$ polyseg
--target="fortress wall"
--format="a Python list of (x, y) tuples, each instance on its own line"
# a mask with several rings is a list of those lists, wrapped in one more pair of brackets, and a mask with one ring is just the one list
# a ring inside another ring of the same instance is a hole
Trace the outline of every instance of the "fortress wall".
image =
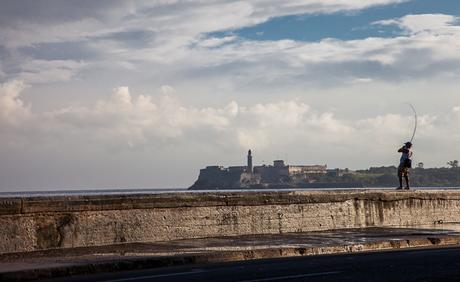
[(31, 251), (44, 249), (102, 245), (123, 243), (165, 241), (176, 239), (255, 234), (298, 232), (333, 229), (368, 227), (411, 227), (419, 225), (431, 225), (442, 222), (460, 222), (460, 191), (418, 191), (414, 192), (380, 191), (369, 191), (231, 192), (216, 192), (172, 193), (151, 195), (127, 195), (7, 198), (0, 199), (0, 253)]

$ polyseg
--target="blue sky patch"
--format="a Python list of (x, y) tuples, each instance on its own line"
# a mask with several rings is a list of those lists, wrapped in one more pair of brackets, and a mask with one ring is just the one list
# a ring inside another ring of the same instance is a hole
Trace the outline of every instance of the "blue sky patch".
[(342, 12), (331, 14), (299, 15), (274, 18), (264, 23), (258, 25), (236, 30), (212, 33), (211, 36), (221, 37), (230, 34), (234, 34), (246, 39), (259, 40), (274, 40), (289, 39), (301, 41), (318, 41), (325, 38), (334, 38), (344, 40), (362, 39), (370, 37), (395, 37), (403, 32), (396, 26), (390, 26), (372, 25), (373, 22), (383, 20), (402, 17), (409, 14), (433, 14), (438, 13), (460, 16), (460, 3), (456, 0), (414, 0), (399, 4), (380, 6), (354, 12)]

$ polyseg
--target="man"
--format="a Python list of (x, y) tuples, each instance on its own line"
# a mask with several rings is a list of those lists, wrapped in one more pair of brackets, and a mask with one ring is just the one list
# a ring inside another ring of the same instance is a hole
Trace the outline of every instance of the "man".
[(412, 150), (411, 152), (412, 143), (410, 142), (406, 142), (403, 147), (402, 147), (397, 151), (402, 154), (400, 159), (400, 163), (398, 167), (398, 171), (399, 185), (398, 190), (403, 189), (403, 177), (404, 177), (406, 184), (405, 190), (406, 189), (410, 189), (409, 180), (409, 169), (411, 168), (412, 164)]

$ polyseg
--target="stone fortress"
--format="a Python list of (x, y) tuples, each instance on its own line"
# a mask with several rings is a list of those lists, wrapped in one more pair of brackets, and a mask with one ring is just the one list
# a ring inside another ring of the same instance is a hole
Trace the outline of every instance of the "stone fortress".
[(229, 189), (252, 188), (281, 188), (304, 187), (309, 187), (316, 180), (311, 176), (328, 173), (327, 165), (286, 165), (283, 160), (275, 160), (272, 165), (253, 166), (251, 149), (247, 156), (247, 166), (232, 166), (228, 167), (218, 166), (208, 166), (200, 171), (198, 179), (189, 189)]

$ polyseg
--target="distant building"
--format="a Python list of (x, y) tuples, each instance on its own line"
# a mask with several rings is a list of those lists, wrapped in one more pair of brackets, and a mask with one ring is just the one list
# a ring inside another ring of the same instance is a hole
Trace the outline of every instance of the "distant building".
[(252, 155), (252, 151), (249, 149), (247, 157), (247, 166), (231, 166), (227, 168), (220, 166), (208, 166), (200, 171), (198, 179), (189, 189), (224, 189), (255, 188), (274, 187), (278, 185), (293, 186), (309, 183), (311, 175), (326, 174), (328, 170), (326, 165), (286, 165), (284, 160), (275, 160), (272, 165), (253, 166)]
[(334, 169), (328, 169), (327, 172), (328, 175), (336, 177), (341, 177), (348, 174), (355, 174), (355, 171), (353, 171), (347, 168), (343, 169), (336, 168)]

